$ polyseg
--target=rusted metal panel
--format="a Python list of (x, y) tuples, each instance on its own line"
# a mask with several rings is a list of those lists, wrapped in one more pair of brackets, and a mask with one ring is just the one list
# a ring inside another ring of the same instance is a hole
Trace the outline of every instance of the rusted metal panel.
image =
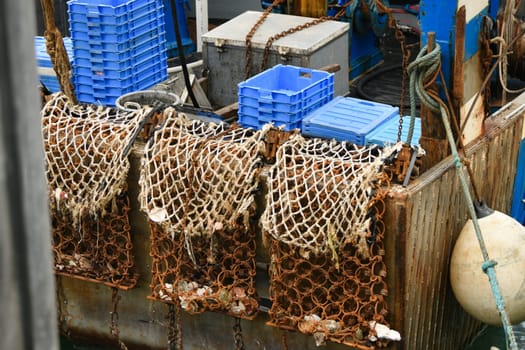
[[(465, 201), (452, 158), (448, 157), (431, 169), (405, 189), (395, 186), (390, 192), (385, 220), (386, 228), (386, 246), (388, 259), (389, 285), (393, 300), (393, 323), (402, 333), (402, 342), (392, 348), (407, 349), (460, 349), (465, 347), (482, 325), (465, 313), (455, 299), (450, 287), (448, 265), (452, 249), (457, 236), (468, 218)], [(485, 125), (485, 136), (477, 139), (467, 146), (466, 154), (473, 170), (474, 182), (489, 206), (503, 212), (509, 212), (520, 141), (524, 123), (524, 112), (508, 120), (504, 115), (488, 119)], [(525, 94), (513, 104), (506, 114), (510, 114), (524, 102)], [(396, 260), (392, 256), (403, 256)]]

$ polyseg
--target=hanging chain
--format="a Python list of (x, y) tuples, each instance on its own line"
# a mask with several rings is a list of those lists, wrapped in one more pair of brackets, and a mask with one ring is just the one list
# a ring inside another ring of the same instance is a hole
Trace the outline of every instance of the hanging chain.
[(126, 346), (120, 338), (119, 321), (119, 317), (117, 309), (119, 300), (120, 300), (119, 289), (115, 287), (112, 287), (112, 310), (110, 313), (111, 317), (110, 328), (110, 334), (115, 337), (121, 350), (128, 350)]
[(288, 345), (287, 334), (284, 330), (281, 336), (282, 349), (284, 350), (288, 350), (289, 349)]
[(346, 8), (354, 1), (350, 0), (340, 7), (340, 9), (335, 16), (324, 16), (298, 26), (290, 28), (272, 36), (268, 39), (265, 45), (262, 63), (261, 64), (261, 71), (263, 71), (267, 66), (270, 49), (274, 42), (286, 36), (300, 31), (305, 29), (330, 20), (337, 20), (346, 13)]
[(59, 275), (55, 275), (56, 285), (56, 299), (58, 314), (59, 330), (60, 328), (61, 333), (68, 337), (70, 336), (70, 332), (67, 326), (67, 321), (70, 317), (67, 310), (67, 306), (68, 302), (65, 295), (62, 283), (62, 279)]
[(170, 304), (168, 306), (168, 350), (183, 350), (182, 329), (182, 318), (180, 305)]
[[(261, 66), (261, 70), (265, 70), (268, 60), (269, 52), (273, 42), (283, 37), (288, 35), (329, 20), (337, 20), (345, 13), (346, 9), (353, 1), (351, 0), (340, 7), (340, 9), (336, 15), (332, 17), (324, 16), (307, 23), (288, 29), (269, 38), (266, 43), (264, 50), (263, 58)], [(251, 51), (252, 43), (251, 41), (256, 31), (266, 19), (275, 6), (279, 5), (285, 0), (275, 0), (263, 13), (259, 19), (251, 29), (246, 38), (246, 52), (245, 57), (246, 61), (245, 70), (245, 76), (247, 80), (251, 75)]]
[(272, 4), (265, 10), (259, 19), (254, 25), (246, 36), (245, 39), (245, 50), (246, 48), (245, 55), (245, 78), (248, 79), (251, 75), (251, 55), (252, 39), (254, 35), (257, 30), (262, 24), (266, 19), (275, 6), (280, 4), (285, 0), (274, 0)]
[(236, 318), (235, 320), (235, 324), (233, 328), (234, 333), (235, 347), (236, 350), (244, 350), (244, 345), (242, 331), (240, 322), (240, 318)]
[(261, 71), (265, 70), (266, 66), (267, 66), (270, 49), (273, 44), (273, 42), (277, 40), (286, 36), (318, 24), (326, 21), (333, 18), (331, 17), (324, 16), (322, 17), (295, 27), (290, 28), (284, 31), (270, 37), (267, 41), (265, 45), (262, 63), (261, 64)]
[(54, 18), (55, 13), (53, 1), (49, 0), (40, 0), (45, 23), (45, 31), (44, 35), (46, 39), (46, 50), (50, 57), (53, 68), (57, 76), (61, 89), (74, 105), (77, 101), (73, 85), (71, 81), (71, 67), (61, 32), (59, 30), (56, 26)]
[(407, 68), (410, 61), (411, 52), (409, 48), (406, 44), (406, 38), (404, 34), (397, 25), (396, 21), (393, 16), (391, 10), (385, 8), (384, 10), (388, 16), (388, 26), (394, 30), (394, 34), (397, 41), (399, 42), (402, 55), (402, 72), (401, 89), (401, 93), (399, 105), (399, 122), (397, 138), (397, 142), (400, 142), (402, 137), (402, 132), (404, 111), (405, 103), (406, 89), (407, 73)]

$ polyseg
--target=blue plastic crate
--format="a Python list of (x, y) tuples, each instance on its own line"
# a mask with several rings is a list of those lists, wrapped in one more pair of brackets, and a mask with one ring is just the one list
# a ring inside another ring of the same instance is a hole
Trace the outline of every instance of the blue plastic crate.
[[(246, 115), (239, 115), (238, 121), (240, 125), (246, 128), (261, 129), (264, 125), (268, 123), (268, 121), (265, 121), (258, 118)], [(301, 122), (300, 122), (276, 123), (272, 123), (276, 126), (285, 126), (284, 130), (288, 131), (301, 128)]]
[(165, 35), (164, 24), (158, 22), (141, 26), (124, 33), (107, 33), (99, 31), (71, 31), (71, 38), (72, 38), (74, 47), (76, 47), (76, 41), (87, 42), (94, 44), (103, 43), (126, 43), (144, 35), (149, 35), (151, 38)]
[(80, 102), (89, 103), (93, 103), (111, 106), (115, 105), (116, 101), (120, 96), (134, 91), (145, 90), (158, 83), (167, 79), (167, 72), (154, 72), (133, 85), (121, 88), (113, 87), (93, 87), (90, 89), (81, 85), (75, 86), (77, 97)]
[(330, 89), (333, 97), (333, 83), (334, 75), (328, 72), (293, 66), (279, 64), (244, 81), (238, 84), (238, 95), (249, 98), (253, 98), (263, 103), (281, 103), (292, 104), (304, 102), (313, 97), (323, 89)]
[(95, 15), (95, 14), (111, 16), (120, 16), (137, 11), (141, 11), (147, 6), (154, 4), (156, 6), (162, 6), (162, 0), (71, 0), (67, 2), (68, 6), (68, 12), (70, 13)]
[(46, 75), (38, 75), (39, 80), (49, 91), (53, 92), (57, 92), (61, 90), (60, 85), (56, 76)]
[[(34, 40), (35, 53), (37, 61), (37, 66), (45, 68), (52, 67), (51, 59), (47, 52), (46, 47), (46, 39), (42, 36), (36, 36)], [(71, 63), (73, 59), (73, 52), (72, 41), (70, 37), (63, 37), (64, 45), (69, 59)]]
[(138, 82), (149, 75), (158, 73), (163, 74), (167, 74), (167, 64), (159, 60), (155, 61), (149, 60), (147, 66), (145, 64), (142, 71), (136, 71), (131, 70), (123, 71), (118, 71), (114, 73), (110, 72), (104, 75), (94, 73), (85, 75), (79, 74), (74, 75), (74, 81), (75, 85), (97, 86), (118, 87), (124, 87), (129, 86)]
[[(334, 75), (328, 72), (286, 65), (278, 65), (238, 84), (239, 118), (240, 123), (246, 125), (251, 118), (258, 118), (258, 126), (272, 121), (277, 126), (284, 126), (285, 130), (300, 128), (301, 121), (307, 114), (332, 100), (334, 88)], [(254, 122), (249, 126), (255, 126)]]
[(164, 42), (154, 41), (150, 41), (131, 49), (119, 51), (109, 51), (87, 50), (80, 49), (74, 51), (76, 63), (83, 66), (87, 66), (91, 64), (96, 64), (108, 61), (118, 62), (119, 66), (126, 65), (132, 65), (133, 62), (128, 63), (129, 60), (136, 61), (141, 61), (149, 57), (153, 57), (157, 55), (164, 54), (166, 51), (166, 47)]
[(126, 41), (117, 42), (93, 40), (84, 40), (76, 39), (74, 45), (74, 51), (82, 50), (89, 51), (98, 52), (102, 51), (107, 52), (117, 52), (135, 49), (142, 47), (146, 47), (150, 45), (154, 45), (165, 42), (165, 32), (156, 28), (137, 37), (130, 38)]
[[(51, 59), (46, 50), (46, 42), (44, 37), (40, 36), (36, 36), (34, 40), (35, 53), (37, 61), (38, 69), (38, 78), (46, 87), (46, 88), (52, 92), (60, 91), (60, 85), (58, 81), (52, 65)], [(72, 42), (70, 37), (63, 38), (67, 54), (71, 64), (73, 61), (73, 57)]]
[(104, 7), (93, 6), (85, 4), (81, 4), (80, 1), (68, 1), (68, 11), (69, 21), (83, 22), (87, 22), (95, 24), (100, 23), (100, 24), (119, 25), (127, 22), (136, 20), (141, 17), (146, 13), (153, 11), (155, 11), (163, 13), (163, 2), (155, 0), (153, 1), (134, 1), (134, 9), (122, 13), (118, 10), (114, 13), (108, 13), (112, 11)]
[[(117, 61), (104, 61), (96, 62), (88, 60), (85, 66), (76, 64), (73, 67), (73, 71), (74, 75), (100, 77), (116, 79), (124, 79), (131, 75), (140, 74), (149, 69), (158, 69), (159, 65), (163, 70), (167, 65), (165, 50), (153, 56), (151, 55), (147, 55), (139, 61), (134, 60), (134, 59), (121, 62)], [(76, 62), (80, 62), (82, 60), (75, 60)]]
[(149, 26), (147, 28), (164, 27), (164, 17), (163, 13), (157, 10), (153, 10), (143, 15), (132, 21), (126, 21), (121, 24), (110, 24), (94, 22), (89, 20), (78, 20), (80, 21), (70, 20), (70, 32), (84, 32), (92, 34), (97, 32), (117, 34), (126, 33), (143, 27), (144, 26)]
[(348, 141), (361, 146), (365, 144), (365, 137), (378, 126), (398, 115), (398, 108), (389, 105), (353, 98), (339, 96), (327, 104), (321, 107), (303, 119), (302, 126), (302, 133), (306, 135), (310, 136), (334, 139), (341, 141)]
[(248, 106), (241, 106), (239, 109), (239, 116), (250, 116), (258, 119), (264, 123), (273, 122), (275, 126), (285, 126), (286, 131), (295, 128), (295, 126), (291, 128), (289, 124), (300, 124), (302, 118), (328, 102), (333, 98), (330, 96), (325, 96), (310, 104), (303, 106), (300, 104), (290, 105), (290, 110), (288, 111), (275, 110), (267, 107), (259, 107), (259, 108)]
[[(399, 115), (395, 118), (389, 119), (365, 136), (365, 142), (367, 145), (374, 144), (381, 146), (391, 145), (397, 142), (399, 126)], [(417, 145), (421, 136), (421, 118), (415, 118), (414, 129), (411, 145)], [(401, 138), (401, 142), (406, 142), (411, 117), (404, 115), (403, 120)]]

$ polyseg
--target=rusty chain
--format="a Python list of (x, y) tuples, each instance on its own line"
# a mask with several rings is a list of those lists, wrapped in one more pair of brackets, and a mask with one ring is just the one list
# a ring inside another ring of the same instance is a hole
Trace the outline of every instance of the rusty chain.
[(282, 349), (285, 350), (289, 350), (287, 335), (286, 331), (283, 331), (282, 335), (281, 336)]
[(244, 350), (244, 345), (242, 332), (241, 323), (241, 319), (239, 318), (235, 318), (235, 324), (233, 328), (235, 344), (235, 349), (238, 350)]
[(46, 50), (49, 55), (60, 85), (61, 89), (68, 97), (75, 105), (77, 101), (73, 85), (71, 81), (71, 67), (61, 33), (55, 25), (54, 14), (54, 8), (53, 1), (49, 0), (41, 0), (41, 5), (44, 17), (46, 29), (44, 35), (46, 39)]
[(183, 350), (182, 325), (182, 318), (180, 305), (178, 304), (169, 303), (168, 306), (168, 350)]
[(118, 303), (121, 298), (119, 294), (119, 289), (115, 287), (112, 287), (112, 310), (110, 313), (111, 318), (110, 327), (110, 333), (116, 340), (121, 350), (127, 350), (127, 348), (120, 338), (119, 320), (118, 307)]
[(274, 42), (286, 36), (330, 20), (337, 20), (345, 13), (346, 9), (353, 1), (351, 0), (341, 6), (340, 10), (333, 16), (324, 16), (298, 26), (290, 28), (286, 30), (272, 36), (266, 42), (263, 55), (263, 59), (261, 65), (261, 71), (265, 69), (268, 62), (268, 60), (270, 49)]
[(246, 36), (245, 39), (246, 52), (245, 55), (245, 78), (248, 79), (251, 75), (251, 55), (252, 39), (254, 35), (257, 30), (262, 24), (266, 19), (271, 11), (272, 11), (274, 7), (280, 5), (285, 0), (274, 0), (272, 4), (265, 10), (259, 19), (254, 25)]
[(388, 27), (394, 30), (395, 39), (399, 42), (402, 55), (402, 72), (401, 89), (401, 93), (399, 105), (399, 122), (397, 138), (397, 142), (400, 142), (402, 137), (403, 117), (404, 113), (406, 90), (407, 72), (407, 68), (410, 61), (411, 53), (410, 47), (406, 43), (406, 39), (404, 33), (399, 29), (390, 9), (386, 8), (383, 4), (383, 11), (387, 13), (388, 19)]
[(265, 69), (268, 62), (269, 53), (271, 47), (275, 41), (286, 36), (305, 29), (318, 24), (326, 21), (333, 18), (331, 17), (324, 16), (314, 20), (288, 29), (272, 36), (268, 39), (265, 45), (262, 62), (260, 68), (262, 72)]
[[(338, 13), (334, 16), (325, 16), (313, 20), (313, 21), (288, 29), (269, 38), (266, 43), (264, 50), (263, 58), (261, 66), (261, 70), (264, 70), (267, 64), (269, 52), (273, 42), (283, 37), (329, 20), (337, 20), (345, 13), (346, 9), (352, 2), (352, 0), (342, 5)], [(259, 19), (254, 25), (246, 36), (245, 73), (246, 73), (245, 78), (248, 79), (251, 75), (251, 50), (252, 44), (251, 40), (257, 30), (263, 23), (275, 6), (279, 5), (285, 0), (275, 0), (263, 13)]]
[(62, 283), (62, 279), (59, 275), (55, 275), (56, 287), (55, 285), (56, 291), (56, 299), (58, 315), (59, 328), (62, 334), (66, 336), (66, 337), (70, 337), (70, 332), (68, 327), (67, 322), (70, 316), (67, 310), (67, 306), (68, 302), (65, 295)]

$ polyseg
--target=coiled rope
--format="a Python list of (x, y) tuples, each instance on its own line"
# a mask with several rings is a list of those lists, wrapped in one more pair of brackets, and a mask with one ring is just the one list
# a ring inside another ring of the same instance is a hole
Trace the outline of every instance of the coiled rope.
[(427, 88), (433, 83), (441, 68), (441, 58), (440, 46), (436, 43), (434, 49), (428, 53), (428, 46), (423, 47), (419, 53), (416, 59), (408, 68), (410, 79), (411, 122), (407, 141), (410, 145), (413, 133), (415, 114), (415, 95), (416, 93), (420, 100), (430, 111), (441, 115), (450, 147), (456, 169), (457, 169), (463, 191), (467, 204), (468, 211), (474, 227), (476, 235), (483, 257), (482, 270), (488, 276), (491, 288), (507, 339), (511, 350), (518, 350), (516, 339), (505, 307), (505, 303), (500, 289), (496, 274), (495, 267), (498, 263), (494, 260), (490, 259), (481, 231), (466, 176), (463, 168), (463, 164), (458, 152), (449, 120), (450, 113), (448, 108), (436, 92), (431, 91)]

